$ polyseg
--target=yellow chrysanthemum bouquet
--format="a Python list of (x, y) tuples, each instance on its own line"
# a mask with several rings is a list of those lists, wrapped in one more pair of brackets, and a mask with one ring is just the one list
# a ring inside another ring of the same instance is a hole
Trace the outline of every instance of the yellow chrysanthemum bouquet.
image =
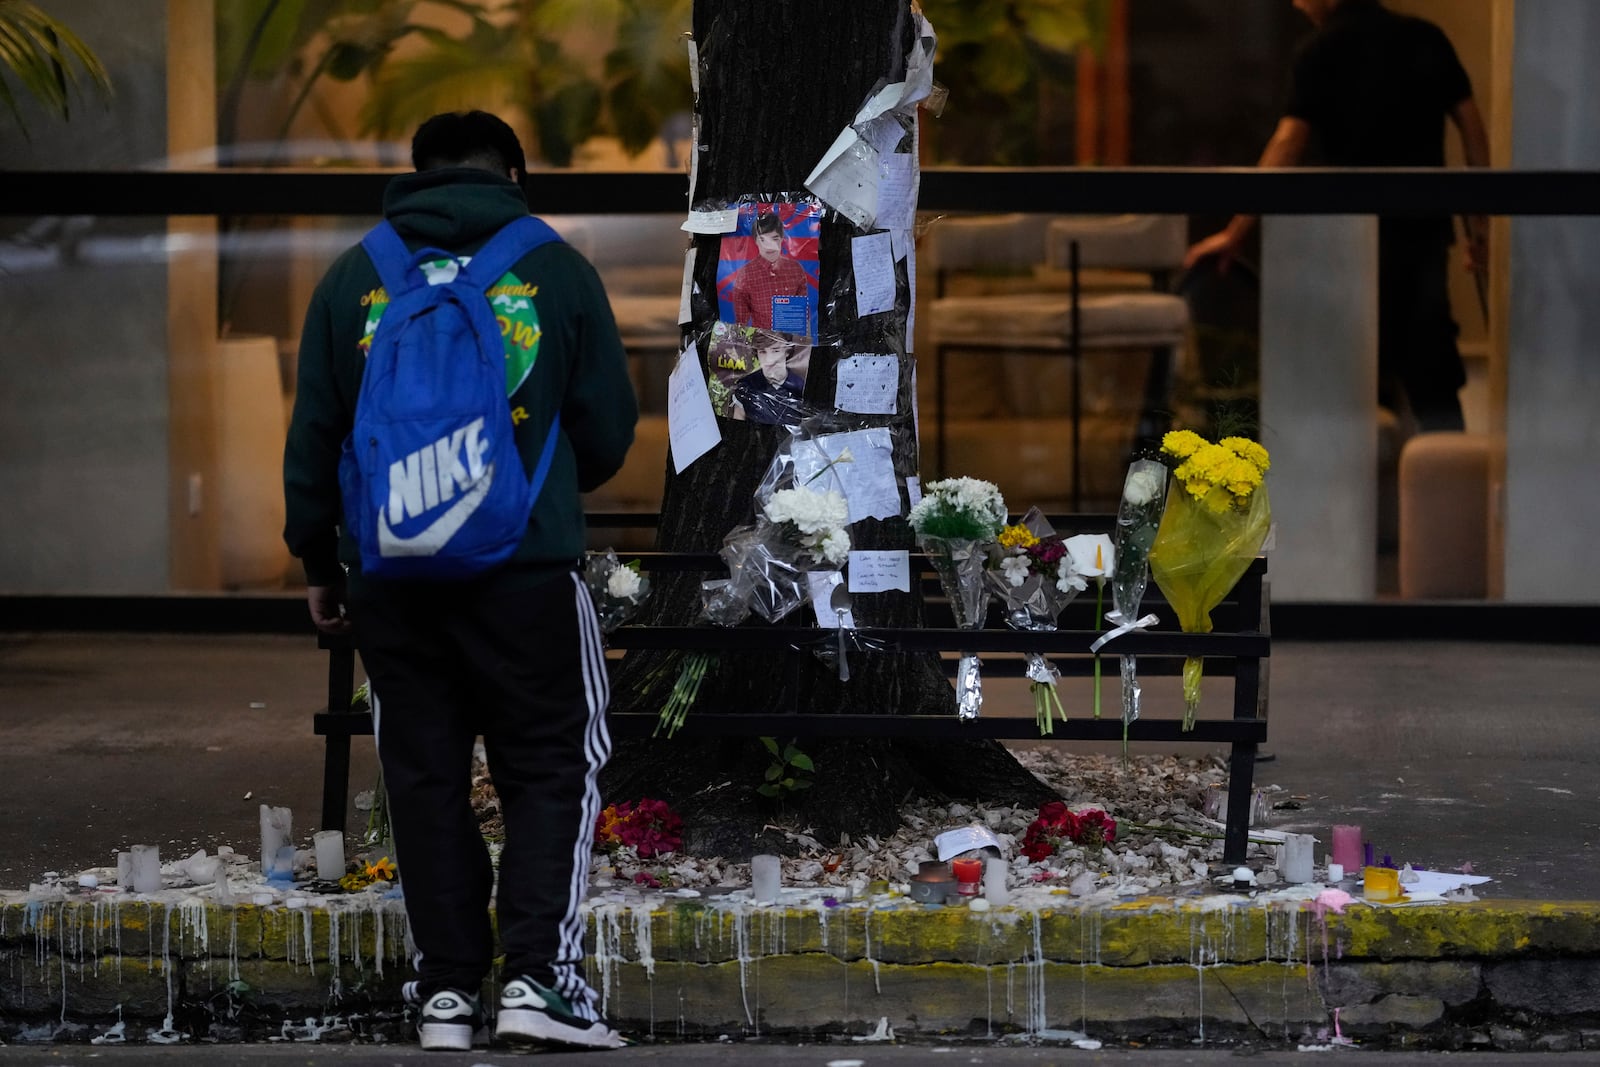
[[(1166, 508), (1148, 557), (1152, 574), (1175, 611), (1184, 632), (1206, 633), (1212, 630), (1210, 613), (1238, 582), (1262, 547), (1272, 519), (1263, 477), (1271, 464), (1266, 448), (1244, 437), (1225, 437), (1215, 444), (1187, 430), (1170, 432), (1163, 438), (1162, 455), (1174, 467)], [(1192, 729), (1199, 704), (1203, 658), (1188, 657), (1182, 670), (1185, 707), (1184, 730)]]

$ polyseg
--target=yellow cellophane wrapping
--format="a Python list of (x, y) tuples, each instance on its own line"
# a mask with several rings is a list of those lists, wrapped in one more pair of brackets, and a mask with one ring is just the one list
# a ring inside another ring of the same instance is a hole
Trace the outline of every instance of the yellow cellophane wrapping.
[[(1258, 554), (1271, 524), (1269, 497), (1264, 485), (1255, 489), (1245, 507), (1212, 508), (1210, 499), (1195, 499), (1175, 480), (1169, 490), (1166, 507), (1148, 558), (1152, 575), (1177, 615), (1182, 631), (1203, 634), (1212, 631), (1210, 612), (1228, 595)], [(1200, 697), (1202, 657), (1190, 657), (1184, 664), (1183, 683), (1186, 708), (1185, 729), (1192, 728)], [(1211, 492), (1226, 494), (1226, 489), (1218, 487)]]

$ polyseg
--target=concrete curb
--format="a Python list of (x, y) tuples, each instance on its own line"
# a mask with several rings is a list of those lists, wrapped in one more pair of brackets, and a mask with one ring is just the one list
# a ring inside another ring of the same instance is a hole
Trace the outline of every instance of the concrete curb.
[[(1084, 1032), (1102, 1041), (1313, 1043), (1337, 1034), (1366, 1043), (1423, 1047), (1600, 1048), (1600, 902), (1498, 902), (1387, 908), (1352, 904), (1341, 914), (1322, 912), (1306, 901), (1221, 896), (978, 911), (918, 907), (901, 898), (839, 906), (757, 907), (740, 898), (629, 894), (625, 899), (592, 899), (587, 908), (589, 974), (614, 1025), (638, 1038), (866, 1034), (885, 1020), (899, 1037)], [(372, 1038), (407, 1040), (399, 988), (409, 973), (404, 912), (398, 899), (355, 894), (307, 900), (297, 907), (110, 897), (13, 901), (0, 905), (0, 1036), (9, 1041), (105, 1039), (135, 1041)]]

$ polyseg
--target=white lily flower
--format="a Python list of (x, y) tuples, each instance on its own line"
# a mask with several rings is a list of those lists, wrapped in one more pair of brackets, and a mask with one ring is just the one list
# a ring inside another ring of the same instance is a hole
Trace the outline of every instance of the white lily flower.
[(1013, 587), (1020, 587), (1028, 577), (1029, 569), (1028, 560), (1022, 556), (1008, 556), (1001, 560), (1001, 568), (1008, 583)]
[(1105, 534), (1079, 534), (1065, 539), (1064, 544), (1075, 573), (1085, 578), (1104, 578), (1112, 575), (1115, 568), (1115, 551), (1112, 539)]

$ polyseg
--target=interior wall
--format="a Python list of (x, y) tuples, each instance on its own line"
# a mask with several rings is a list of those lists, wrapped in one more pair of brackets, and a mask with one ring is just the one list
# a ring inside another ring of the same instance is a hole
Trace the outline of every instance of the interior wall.
[[(1600, 362), (1595, 356), (1600, 330), (1600, 302), (1594, 298), (1600, 275), (1600, 217), (1522, 217), (1511, 222), (1508, 368), (1505, 587), (1507, 600), (1531, 602), (1600, 603), (1600, 568), (1593, 565), (1593, 531), (1600, 529), (1600, 479), (1595, 472), (1595, 457), (1600, 454)], [(1600, 126), (1595, 123), (1596, 100), (1600, 100), (1600, 7), (1591, 0), (1523, 0), (1515, 5), (1513, 166), (1519, 169), (1600, 170)]]
[[(158, 593), (168, 591), (168, 282), (164, 254), (165, 220), (90, 217), (41, 219), (11, 216), (0, 220), (8, 268), (0, 277), (0, 337), (5, 337), (6, 373), (0, 376), (0, 498), (7, 501), (0, 552), (0, 592)], [(89, 169), (149, 165), (166, 155), (166, 0), (53, 0), (49, 12), (77, 31), (109, 69), (117, 94), (109, 108), (92, 99), (76, 101), (70, 123), (61, 122), (24, 97), (18, 97), (32, 139), (21, 137), (11, 116), (0, 114), (0, 169)]]

